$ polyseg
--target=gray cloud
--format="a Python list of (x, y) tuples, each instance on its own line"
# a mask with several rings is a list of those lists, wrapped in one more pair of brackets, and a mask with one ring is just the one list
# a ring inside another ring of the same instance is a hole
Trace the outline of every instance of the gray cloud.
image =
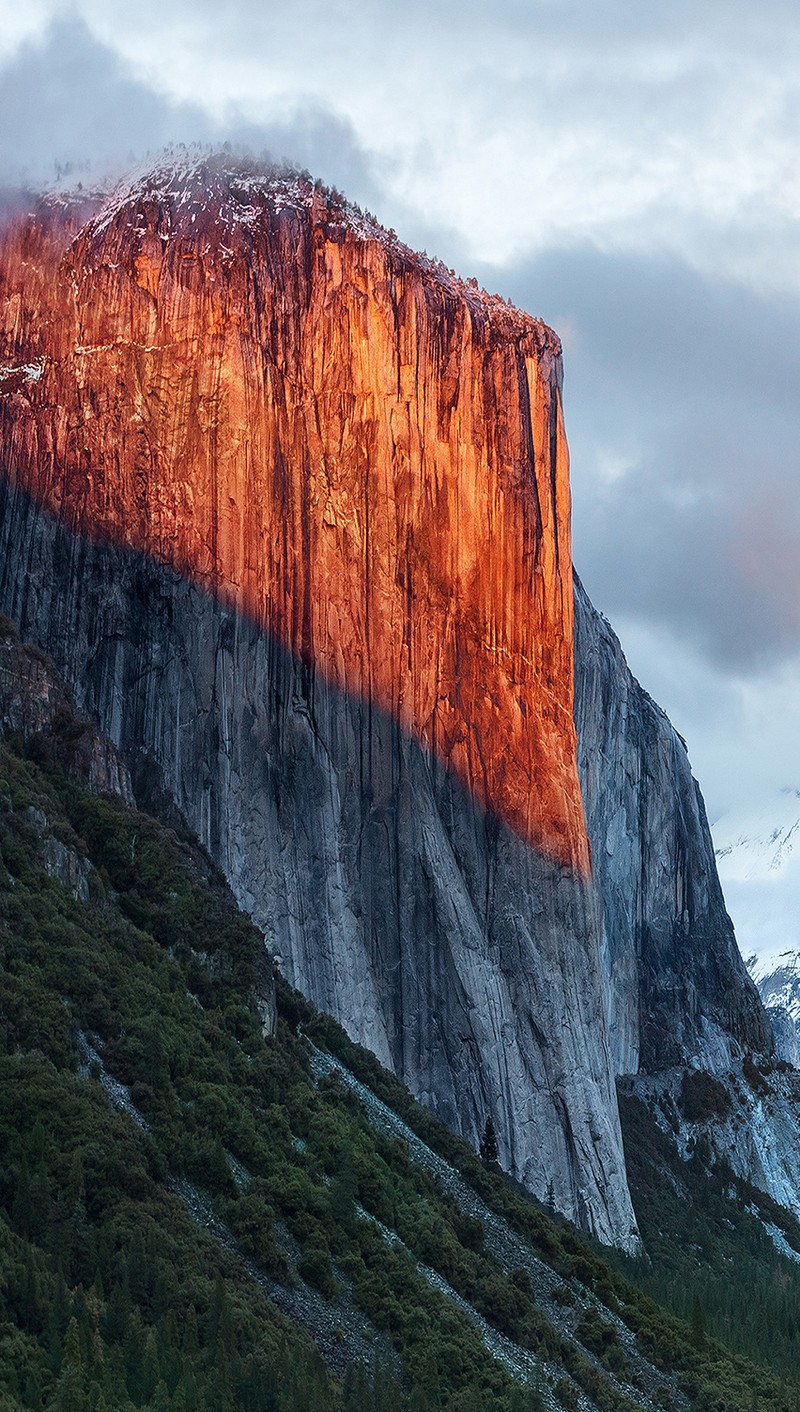
[(222, 117), (214, 118), (200, 103), (176, 102), (158, 93), (110, 48), (96, 40), (82, 20), (72, 15), (54, 20), (41, 37), (24, 42), (0, 72), (0, 183), (8, 187), (52, 181), (62, 171), (76, 180), (87, 173), (119, 172), (173, 142), (222, 144), (225, 140), (305, 166), (365, 204), (377, 203), (378, 196), (367, 158), (347, 121), (312, 102), (293, 104), (284, 119), (260, 125), (230, 106)]
[(665, 626), (687, 637), (725, 669), (760, 670), (800, 651), (800, 409), (794, 389), (800, 384), (800, 300), (774, 300), (700, 275), (675, 262), (605, 256), (588, 250), (549, 255), (516, 270), (481, 272), (484, 279), (562, 330), (565, 340), (567, 426), (572, 454), (576, 562), (597, 602), (609, 613)]
[[(426, 0), (408, 0), (402, 11), (403, 25), (391, 0), (347, 0), (332, 4), (317, 0), (298, 0), (293, 9), (303, 26), (321, 28), (327, 23), (342, 35), (343, 45), (356, 43), (366, 30), (394, 36), (396, 46), (406, 46), (422, 37), (420, 29), (446, 30), (456, 50), (477, 33), (499, 36), (511, 32), (519, 46), (539, 37), (568, 42), (573, 49), (600, 45), (610, 53), (630, 52), (646, 41), (663, 45), (690, 42), (697, 35), (716, 37), (724, 49), (748, 40), (770, 47), (786, 32), (796, 33), (797, 12), (792, 0), (763, 0), (757, 11), (744, 0), (710, 0), (701, 8), (692, 0), (670, 0), (666, 5), (631, 8), (627, 0), (560, 0), (555, 7), (550, 0), (499, 0), (489, 11), (483, 0), (438, 0), (434, 7)], [(293, 27), (289, 10), (264, 5), (262, 0), (228, 0), (222, 28), (217, 0), (172, 0), (166, 13), (163, 0), (138, 0), (135, 23), (175, 28), (178, 21), (190, 19), (193, 26), (204, 22), (218, 31), (220, 44), (236, 47), (240, 36), (273, 36)], [(81, 7), (85, 13), (108, 12), (116, 25), (127, 8), (121, 0), (83, 0)], [(51, 9), (66, 8), (54, 2)]]
[(208, 119), (199, 108), (168, 103), (132, 76), (114, 53), (96, 42), (80, 20), (68, 19), (56, 21), (40, 41), (27, 40), (0, 75), (0, 172), (7, 184), (51, 180), (59, 168), (87, 169), (90, 163), (102, 166), (130, 162), (169, 141), (206, 140), (210, 135)]
[(335, 112), (352, 124), (361, 145), (380, 158), (387, 197), (440, 225), (452, 220), (475, 253), (490, 260), (591, 239), (608, 250), (670, 250), (702, 267), (791, 287), (796, 281), (796, 221), (800, 211), (796, 156), (800, 127), (800, 25), (795, 7), (771, 0), (756, 9), (737, 0), (698, 5), (682, 0), (636, 8), (609, 0), (565, 0), (557, 5), (531, 0), (503, 0), (490, 8), (476, 0), (411, 0), (399, 11), (385, 0), (297, 0), (290, 6), (231, 0), (223, 24), (212, 0), (140, 0), (134, 8), (120, 0), (71, 0), (93, 30), (160, 91), (220, 114), (230, 104), (262, 123), (303, 101)]

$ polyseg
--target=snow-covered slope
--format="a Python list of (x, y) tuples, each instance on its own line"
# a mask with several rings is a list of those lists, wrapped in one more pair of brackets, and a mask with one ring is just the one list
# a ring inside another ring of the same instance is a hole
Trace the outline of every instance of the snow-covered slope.
[(778, 964), (765, 966), (756, 955), (749, 957), (747, 963), (760, 992), (764, 1004), (769, 1008), (779, 1007), (785, 1010), (795, 1022), (800, 1021), (800, 950), (787, 950), (779, 955), (777, 959)]
[[(784, 964), (782, 959), (787, 952), (800, 952), (800, 790), (794, 787), (783, 789), (749, 810), (730, 813), (719, 819), (713, 827), (717, 862), (728, 908), (734, 922), (740, 948), (745, 957), (757, 957), (757, 968), (752, 972), (760, 987), (765, 978)], [(761, 991), (767, 1005), (783, 1003), (768, 997)]]
[(741, 881), (763, 880), (787, 871), (800, 859), (800, 790), (786, 787), (756, 809), (744, 814), (728, 814), (721, 819), (714, 830), (718, 838), (716, 852), (720, 866), (729, 878)]

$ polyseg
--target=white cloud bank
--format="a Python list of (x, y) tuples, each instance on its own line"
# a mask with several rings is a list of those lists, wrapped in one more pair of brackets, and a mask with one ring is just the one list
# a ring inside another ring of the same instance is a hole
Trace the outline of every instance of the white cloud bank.
[(723, 273), (764, 286), (798, 288), (797, 223), (800, 218), (800, 26), (793, 6), (768, 0), (756, 9), (737, 0), (698, 7), (679, 0), (658, 7), (621, 5), (610, 0), (483, 4), (452, 0), (396, 6), (385, 0), (296, 0), (292, 6), (255, 0), (230, 0), (223, 8), (209, 0), (140, 0), (134, 7), (119, 0), (36, 0), (24, 22), (6, 0), (10, 27), (3, 40), (7, 54), (23, 33), (43, 33), (48, 16), (78, 15), (96, 38), (128, 64), (133, 75), (174, 105), (199, 103), (216, 123), (285, 125), (307, 106), (323, 109), (350, 127), (378, 171), (388, 201), (434, 226), (460, 231), (470, 258), (504, 262), (547, 249), (590, 241), (603, 251), (656, 252), (680, 257), (706, 273)]

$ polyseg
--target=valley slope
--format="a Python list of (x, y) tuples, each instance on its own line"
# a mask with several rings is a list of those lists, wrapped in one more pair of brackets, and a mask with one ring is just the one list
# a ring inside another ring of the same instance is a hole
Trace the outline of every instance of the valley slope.
[[(754, 1398), (765, 1412), (792, 1412), (799, 1392), (791, 1302), (799, 1286), (800, 1226), (747, 1191), (726, 1192), (649, 1131), (647, 1113), (625, 1129), (636, 1140), (631, 1168), (659, 1262), (629, 1261), (634, 1278), (665, 1281), (657, 1228), (677, 1183), (716, 1219), (703, 1232), (703, 1266), (690, 1219), (669, 1213), (683, 1262), (682, 1303), (719, 1273), (741, 1309), (733, 1328), (708, 1304), (723, 1343), (659, 1309), (564, 1222), (558, 1222), (416, 1103), (398, 1081), (283, 981), (265, 957), (262, 936), (237, 909), (222, 877), (184, 827), (179, 834), (126, 804), (130, 782), (114, 746), (74, 711), (69, 692), (41, 653), (22, 649), (9, 624), (0, 620), (0, 1400), (9, 1412), (104, 1412), (108, 1407), (165, 1412), (493, 1412), (657, 1412), (749, 1412)], [(774, 1322), (766, 1361), (743, 1289)], [(782, 1221), (782, 1255), (759, 1228), (759, 1217)], [(743, 1330), (755, 1362), (735, 1352)], [(731, 1252), (748, 1255), (742, 1280)]]

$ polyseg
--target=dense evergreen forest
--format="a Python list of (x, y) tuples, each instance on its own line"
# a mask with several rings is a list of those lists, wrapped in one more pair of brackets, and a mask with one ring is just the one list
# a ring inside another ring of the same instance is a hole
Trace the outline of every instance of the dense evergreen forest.
[[(724, 1163), (711, 1164), (701, 1146), (686, 1163), (655, 1118), (654, 1112), (640, 1099), (622, 1091), (620, 1101), (628, 1171), (640, 1229), (649, 1258), (647, 1262), (614, 1257), (615, 1263), (655, 1298), (684, 1319), (699, 1321), (717, 1338), (766, 1366), (796, 1378), (800, 1369), (800, 1222), (766, 1195), (735, 1176)], [(775, 1238), (785, 1249), (785, 1255), (776, 1250)]]
[[(666, 1190), (658, 1174), (675, 1162), (648, 1116), (629, 1106), (626, 1128), (637, 1203), (651, 1262), (609, 1260), (452, 1135), (367, 1054), (277, 978), (265, 967), (262, 938), (236, 908), (224, 882), (196, 843), (112, 798), (94, 795), (62, 768), (60, 743), (81, 725), (63, 712), (48, 731), (0, 743), (0, 1409), (93, 1412), (136, 1408), (159, 1412), (434, 1412), (524, 1412), (593, 1406), (603, 1412), (693, 1407), (710, 1412), (794, 1412), (800, 1400), (796, 1339), (797, 1273), (746, 1211), (752, 1193), (726, 1197), (724, 1174), (710, 1184), (700, 1163), (679, 1172), (690, 1201)], [(455, 1174), (449, 1187), (409, 1141), (379, 1126), (359, 1095), (360, 1082)], [(494, 1224), (514, 1237), (515, 1260), (500, 1258)], [(466, 1183), (476, 1199), (470, 1210), (457, 1196)]]

